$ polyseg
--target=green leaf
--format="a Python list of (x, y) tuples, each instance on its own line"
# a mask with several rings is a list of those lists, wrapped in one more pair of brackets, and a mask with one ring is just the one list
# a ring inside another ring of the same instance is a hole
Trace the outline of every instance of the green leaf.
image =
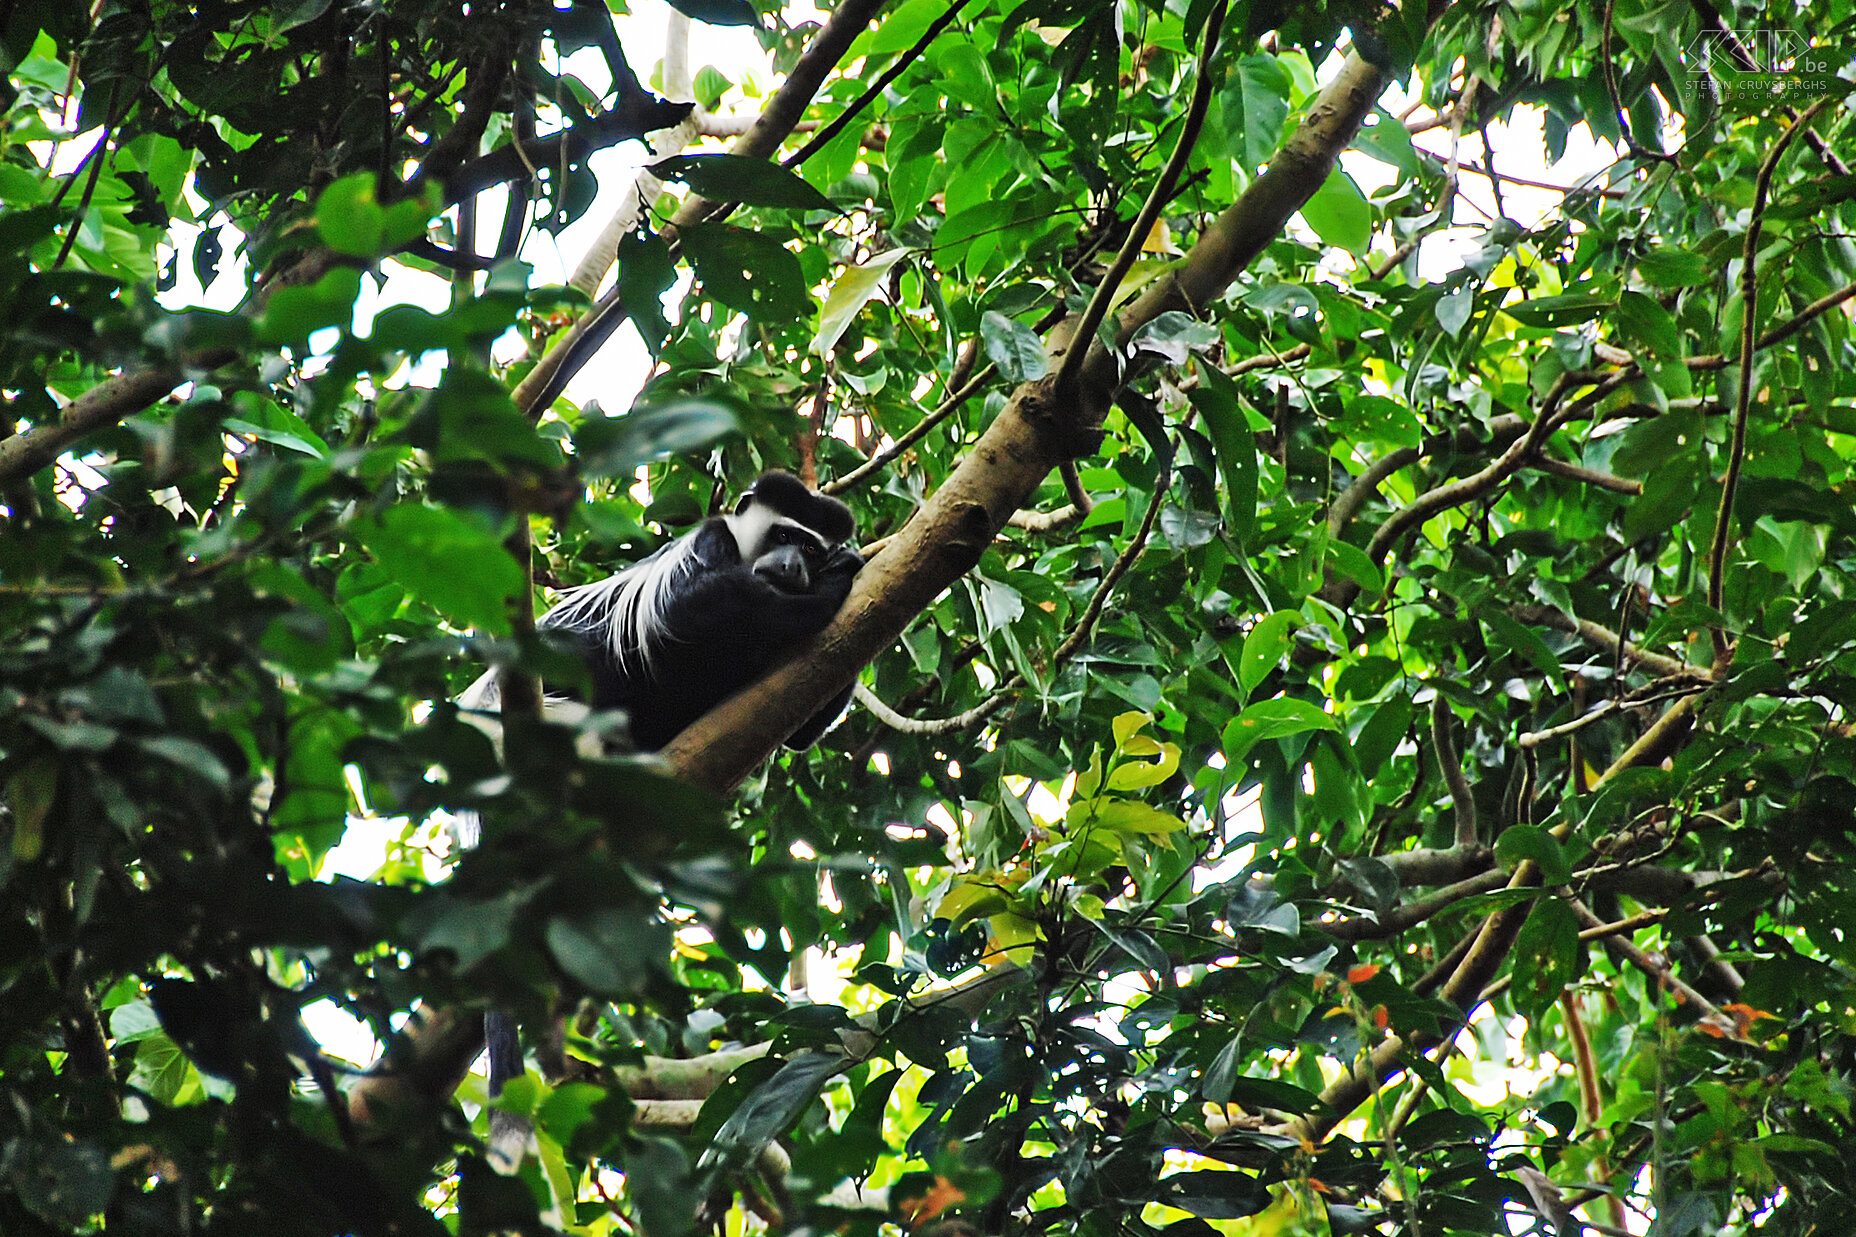
[(40, 1219), (67, 1232), (85, 1226), (110, 1203), (115, 1183), (108, 1153), (91, 1142), (41, 1136), (16, 1138), (10, 1142), (8, 1179), (19, 1202)]
[(1496, 841), (1495, 849), (1497, 857), (1511, 869), (1524, 860), (1531, 860), (1539, 867), (1543, 883), (1550, 886), (1565, 884), (1572, 879), (1571, 866), (1559, 842), (1545, 829), (1536, 826), (1516, 825), (1503, 831)]
[(1378, 706), (1360, 727), (1353, 740), (1352, 748), (1359, 771), (1370, 780), (1379, 774), (1398, 746), (1408, 736), (1413, 709), (1410, 696), (1402, 693), (1393, 696)]
[(667, 244), (661, 237), (634, 232), (621, 239), (618, 250), (617, 288), (648, 351), (656, 358), (671, 329), (662, 303), (662, 294), (672, 286), (677, 276), (676, 263)]
[(808, 319), (812, 312), (806, 278), (796, 255), (770, 236), (725, 225), (709, 224), (684, 230), (679, 239), (703, 285), (704, 291), (726, 306), (775, 324)]
[(1610, 298), (1586, 294), (1566, 294), (1533, 298), (1523, 302), (1503, 304), (1503, 312), (1526, 325), (1544, 327), (1568, 326), (1596, 320), (1616, 303)]
[(6, 783), (7, 800), (12, 812), (12, 858), (19, 863), (29, 863), (38, 858), (43, 848), (45, 822), (56, 797), (59, 774), (58, 763), (42, 757), (15, 771)]
[(1517, 937), (1513, 952), (1513, 992), (1517, 1009), (1531, 1020), (1538, 1020), (1553, 1006), (1566, 986), (1576, 981), (1583, 972), (1583, 952), (1578, 937), (1578, 922), (1573, 912), (1559, 898), (1543, 897), (1532, 908)]
[(1198, 1170), (1176, 1173), (1160, 1181), (1161, 1192), (1157, 1201), (1207, 1220), (1232, 1220), (1254, 1215), (1268, 1207), (1273, 1199), (1271, 1191), (1248, 1172)]
[(734, 432), (738, 426), (737, 410), (732, 404), (719, 399), (692, 396), (634, 406), (625, 416), (585, 419), (575, 429), (574, 438), (581, 474), (588, 477), (623, 477), (632, 475), (639, 466), (676, 454), (697, 450)]
[(115, 728), (81, 720), (61, 721), (53, 718), (35, 715), (26, 715), (19, 720), (48, 740), (58, 749), (69, 752), (103, 752), (116, 743), (119, 733)]
[(1333, 540), (1328, 543), (1327, 552), (1336, 569), (1357, 584), (1366, 595), (1373, 596), (1383, 592), (1385, 585), (1383, 570), (1359, 547), (1345, 541)]
[(1171, 965), (1167, 954), (1146, 931), (1092, 919), (1091, 924), (1138, 968), (1158, 974), (1170, 973)]
[(1216, 450), (1218, 470), (1224, 480), (1226, 528), (1231, 539), (1241, 546), (1248, 544), (1255, 527), (1258, 507), (1258, 464), (1255, 438), (1230, 379), (1212, 366), (1200, 368), (1204, 383), (1188, 394), (1192, 405), (1204, 418)]
[(374, 517), (364, 518), (352, 525), (353, 534), (397, 582), (453, 622), (495, 635), (509, 632), (508, 604), (524, 585), (523, 573), (494, 534), (448, 509), (403, 503)]
[(1136, 331), (1129, 344), (1130, 350), (1156, 353), (1172, 365), (1184, 365), (1194, 352), (1208, 353), (1216, 349), (1223, 339), (1216, 325), (1200, 321), (1183, 312), (1168, 310)]
[(1338, 731), (1337, 720), (1309, 702), (1294, 698), (1282, 697), (1248, 705), (1239, 716), (1227, 724), (1222, 733), (1223, 749), (1228, 761), (1234, 764), (1259, 741), (1315, 730)]
[(279, 288), (268, 300), (258, 328), (259, 343), (298, 346), (305, 344), (311, 332), (331, 326), (347, 327), (352, 323), (354, 302), (360, 294), (361, 272), (351, 267), (336, 267), (312, 284)]
[(1279, 611), (1259, 619), (1246, 633), (1237, 669), (1240, 685), (1246, 696), (1277, 668), (1293, 646), (1295, 634), (1303, 619), (1299, 611)]
[(1656, 287), (1667, 288), (1691, 287), (1710, 282), (1715, 277), (1716, 271), (1710, 262), (1703, 256), (1690, 250), (1674, 246), (1663, 246), (1635, 257), (1636, 268), (1647, 282)]
[(1162, 837), (1185, 828), (1185, 822), (1177, 816), (1140, 802), (1113, 798), (1095, 798), (1074, 804), (1066, 818), (1066, 828), (1073, 829), (1086, 825), (1097, 826), (1116, 832)]
[(563, 971), (594, 995), (615, 999), (641, 991), (651, 971), (670, 955), (671, 941), (668, 927), (630, 906), (597, 907), (550, 918), (544, 935), (550, 952)]
[(1474, 293), (1467, 289), (1459, 289), (1438, 299), (1433, 308), (1436, 319), (1445, 332), (1453, 338), (1458, 337), (1472, 316), (1475, 305)]
[(282, 0), (272, 6), (272, 34), (281, 34), (319, 19), (330, 8), (331, 0)]
[(1280, 144), (1293, 82), (1276, 56), (1253, 52), (1238, 59), (1236, 73), (1229, 77), (1219, 96), (1230, 155), (1248, 170), (1268, 164)]
[(1567, 690), (1566, 680), (1558, 660), (1536, 632), (1518, 622), (1502, 610), (1490, 608), (1481, 611), (1480, 618), (1493, 644), (1506, 648), (1529, 663), (1562, 691)]
[(1631, 499), (1622, 522), (1625, 537), (1634, 542), (1669, 529), (1690, 509), (1700, 491), (1701, 479), (1697, 461), (1691, 456), (1667, 461), (1664, 467), (1649, 472), (1644, 481), (1642, 493)]
[(1681, 331), (1672, 315), (1660, 303), (1640, 293), (1626, 290), (1620, 296), (1616, 312), (1619, 322), (1628, 336), (1660, 357), (1677, 358), (1683, 354)]
[(998, 366), (1001, 376), (1014, 384), (1043, 377), (1048, 372), (1049, 361), (1043, 342), (1030, 328), (1007, 316), (994, 311), (987, 311), (982, 316), (980, 326), (981, 339), (987, 356)]
[(1745, 544), (1745, 549), (1754, 559), (1788, 580), (1794, 589), (1801, 589), (1817, 572), (1825, 558), (1827, 533), (1824, 526), (1800, 521), (1778, 521), (1762, 515)]
[(230, 785), (230, 776), (223, 762), (210, 750), (203, 745), (184, 736), (171, 734), (136, 737), (135, 746), (199, 778), (218, 789), (224, 789)]
[(692, 84), (692, 91), (697, 101), (704, 109), (712, 111), (719, 107), (722, 99), (735, 83), (712, 65), (704, 65), (696, 74)]
[(681, 1147), (667, 1139), (642, 1137), (635, 1133), (626, 1143), (622, 1161), (628, 1197), (637, 1205), (639, 1219), (638, 1230), (656, 1237), (689, 1237), (694, 1231), (698, 1211), (691, 1203), (693, 1186), (689, 1161)]
[(1410, 133), (1399, 119), (1382, 109), (1375, 109), (1371, 124), (1364, 126), (1355, 137), (1354, 148), (1396, 169), (1411, 179), (1425, 176), (1425, 160), (1413, 147)]
[(794, 173), (769, 160), (726, 154), (677, 155), (650, 165), (647, 170), (663, 181), (679, 181), (713, 202), (738, 202), (742, 205), (837, 212), (837, 208), (824, 194)]
[(441, 188), (435, 183), (427, 182), (420, 193), (396, 201), (386, 208), (383, 243), (387, 250), (397, 249), (424, 235), (431, 220), (445, 209)]
[(222, 423), (228, 432), (247, 435), (255, 439), (318, 458), (328, 458), (330, 451), (328, 445), (301, 417), (254, 391), (240, 391), (233, 394), (232, 402), (239, 415)]
[(454, 956), (457, 968), (466, 969), (510, 943), (516, 918), (535, 896), (536, 889), (533, 885), (511, 890), (494, 899), (476, 902), (449, 900), (423, 933), (421, 944), (425, 950), (446, 951)]
[(722, 1125), (699, 1161), (699, 1168), (737, 1166), (751, 1162), (768, 1143), (791, 1127), (805, 1108), (816, 1098), (824, 1083), (847, 1066), (846, 1058), (834, 1053), (806, 1052), (792, 1058), (745, 1098)]
[(374, 176), (370, 173), (357, 173), (332, 182), (318, 197), (316, 208), (316, 226), (325, 243), (336, 252), (371, 259), (382, 253), (386, 232), (386, 214), (377, 201)]
[(888, 12), (870, 38), (866, 53), (872, 57), (886, 55), (905, 50), (913, 46), (934, 22), (948, 10), (945, 0), (906, 0)]
[(813, 351), (822, 356), (829, 355), (850, 324), (880, 288), (895, 264), (910, 255), (907, 249), (893, 249), (872, 257), (861, 265), (848, 267), (829, 292), (820, 313), (820, 324), (812, 345)]
[(1351, 253), (1364, 254), (1370, 245), (1372, 234), (1372, 208), (1348, 174), (1338, 166), (1331, 170), (1319, 189), (1302, 205), (1300, 213), (1306, 222), (1325, 243), (1345, 249)]

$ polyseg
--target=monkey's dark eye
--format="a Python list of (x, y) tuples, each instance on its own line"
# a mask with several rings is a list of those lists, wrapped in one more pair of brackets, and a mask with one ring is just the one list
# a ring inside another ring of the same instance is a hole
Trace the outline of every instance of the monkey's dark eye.
[(795, 529), (784, 527), (778, 527), (772, 532), (775, 544), (785, 546), (795, 546), (800, 549), (804, 557), (815, 560), (821, 556), (823, 549), (816, 541)]

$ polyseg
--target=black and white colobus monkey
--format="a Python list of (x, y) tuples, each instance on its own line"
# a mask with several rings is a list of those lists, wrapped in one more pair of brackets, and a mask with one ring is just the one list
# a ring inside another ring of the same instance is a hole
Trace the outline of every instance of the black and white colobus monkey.
[[(843, 502), (812, 491), (786, 471), (769, 471), (742, 495), (731, 513), (715, 516), (647, 558), (602, 581), (571, 589), (536, 625), (570, 636), (590, 670), (592, 692), (589, 702), (548, 695), (543, 706), (556, 717), (612, 708), (626, 712), (634, 747), (654, 752), (708, 711), (786, 659), (827, 626), (841, 607), (864, 560), (846, 544), (855, 530), (851, 514)], [(512, 1018), (492, 1011), (485, 1019), (491, 1097), (523, 1069)], [(527, 1139), (527, 1123), (500, 1112), (492, 1112), (491, 1160), (508, 1172), (518, 1165)], [(499, 708), (495, 671), (485, 673), (459, 699), (460, 709), (490, 724)], [(794, 751), (810, 747), (838, 719), (850, 697), (848, 689), (785, 741)], [(475, 820), (460, 823), (466, 845), (475, 843)]]
[[(538, 622), (538, 628), (570, 635), (588, 665), (593, 696), (579, 708), (624, 710), (635, 748), (653, 752), (725, 699), (759, 678), (827, 626), (842, 605), (863, 560), (846, 543), (855, 529), (849, 509), (838, 500), (809, 490), (792, 474), (770, 470), (741, 495), (732, 513), (716, 516), (647, 558), (602, 581), (574, 588)], [(848, 690), (786, 740), (794, 751), (809, 747), (835, 722), (849, 700)], [(458, 700), (466, 712), (494, 714), (499, 706), (494, 671), (482, 675)], [(575, 702), (551, 696), (546, 707), (561, 716), (575, 711)]]

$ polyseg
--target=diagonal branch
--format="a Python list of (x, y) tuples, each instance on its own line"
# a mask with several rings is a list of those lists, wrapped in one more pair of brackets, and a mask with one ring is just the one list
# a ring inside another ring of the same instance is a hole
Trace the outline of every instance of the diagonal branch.
[[(1093, 343), (1072, 398), (1059, 399), (1049, 379), (1022, 385), (939, 489), (858, 577), (839, 617), (809, 648), (684, 731), (662, 754), (681, 775), (701, 785), (730, 788), (774, 751), (783, 738), (844, 687), (950, 584), (971, 568), (1007, 521), (1107, 410), (1119, 381), (1117, 358)], [(1268, 169), (1209, 226), (1168, 278), (1158, 281), (1118, 315), (1117, 334), (1123, 341), (1162, 312), (1204, 305), (1224, 291), (1247, 264), (1278, 236), (1290, 216), (1319, 188), (1387, 83), (1383, 71), (1354, 52), (1309, 107), (1301, 124)]]
[(1623, 657), (1642, 666), (1660, 677), (1705, 677), (1704, 671), (1673, 658), (1644, 649), (1628, 641), (1622, 641), (1616, 632), (1588, 620), (1574, 618), (1553, 607), (1529, 605), (1518, 605), (1509, 612), (1522, 623), (1551, 627), (1575, 635), (1614, 656), (1619, 654), (1621, 645)]
[[(1325, 1113), (1293, 1123), (1293, 1133), (1311, 1142), (1319, 1142), (1380, 1088), (1413, 1052), (1422, 1051), (1458, 1033), (1480, 1002), (1488, 998), (1491, 981), (1512, 952), (1514, 943), (1535, 899), (1530, 896), (1489, 914), (1476, 929), (1473, 940), (1451, 970), (1438, 995), (1457, 1009), (1457, 1016), (1438, 1033), (1403, 1036), (1390, 1033), (1346, 1075), (1326, 1087), (1321, 1094)], [(1652, 765), (1662, 760), (1691, 724), (1699, 696), (1689, 696), (1676, 703), (1604, 772), (1594, 785), (1595, 789), (1628, 769)], [(1505, 884), (1509, 890), (1539, 889), (1541, 874), (1531, 859), (1518, 864)], [(1556, 836), (1565, 836), (1567, 825), (1552, 829)]]
[(1205, 118), (1216, 81), (1212, 66), (1226, 12), (1225, 0), (1218, 0), (1205, 21), (1190, 103), (1176, 145), (1137, 216), (1111, 266), (1103, 276), (1082, 315), (1071, 328), (1069, 338), (1076, 343), (1064, 353), (1055, 382), (1060, 397), (1066, 397), (1076, 383), (1088, 353), (1099, 346), (1095, 337), (1112, 301), (1142, 250), (1190, 157)]
[(0, 482), (9, 482), (27, 476), (52, 462), (67, 447), (82, 438), (138, 412), (166, 396), (185, 380), (181, 367), (169, 364), (118, 374), (99, 383), (63, 409), (57, 422), (35, 427), (0, 440)]
[[(733, 155), (760, 159), (771, 155), (799, 121), (826, 78), (882, 6), (884, 0), (845, 0), (834, 12), (746, 134), (730, 147)], [(575, 322), (538, 361), (511, 396), (521, 411), (544, 410), (630, 315), (616, 286)], [(677, 231), (705, 219), (715, 208), (713, 203), (693, 193), (687, 196), (662, 235), (674, 245)], [(674, 125), (682, 117), (680, 113), (654, 125), (653, 129)]]

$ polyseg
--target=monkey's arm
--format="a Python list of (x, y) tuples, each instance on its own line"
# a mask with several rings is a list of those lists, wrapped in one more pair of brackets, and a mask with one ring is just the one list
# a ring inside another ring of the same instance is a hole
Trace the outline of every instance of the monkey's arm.
[[(854, 577), (864, 564), (864, 560), (852, 549), (839, 548), (820, 571), (819, 594), (835, 597), (826, 624), (841, 607), (849, 592)], [(785, 745), (789, 750), (802, 751), (812, 746), (841, 719), (851, 699), (852, 687), (847, 687), (785, 740)]]
[(742, 561), (726, 535), (711, 539), (705, 529), (696, 542), (702, 565), (690, 578), (686, 587), (667, 606), (665, 626), (678, 643), (717, 641), (745, 646), (754, 651), (756, 666), (737, 688), (798, 648), (829, 624), (848, 595), (853, 577), (864, 563), (850, 548), (838, 548), (815, 573), (810, 591), (796, 592), (774, 586)]
[[(864, 560), (848, 548), (837, 549), (815, 573), (811, 592), (793, 593), (775, 587), (740, 561), (731, 544), (716, 549), (734, 560), (732, 565), (717, 571), (708, 559), (687, 593), (679, 599), (671, 629), (677, 633), (679, 649), (702, 656), (717, 680), (725, 680), (728, 689), (704, 705), (703, 711), (765, 673), (826, 627), (841, 607)], [(809, 747), (841, 717), (850, 697), (849, 688), (804, 724), (785, 743), (794, 751)]]

